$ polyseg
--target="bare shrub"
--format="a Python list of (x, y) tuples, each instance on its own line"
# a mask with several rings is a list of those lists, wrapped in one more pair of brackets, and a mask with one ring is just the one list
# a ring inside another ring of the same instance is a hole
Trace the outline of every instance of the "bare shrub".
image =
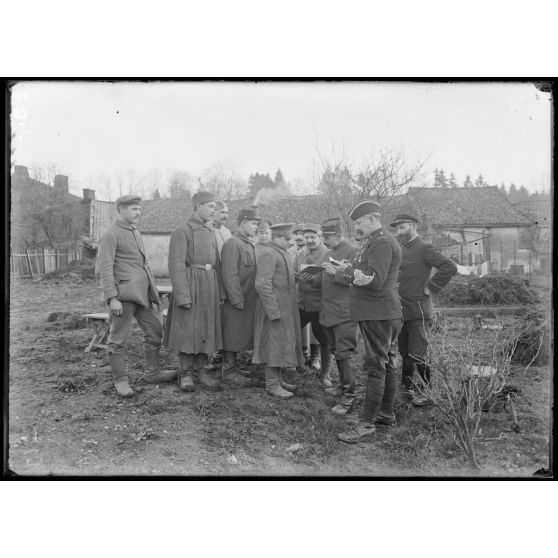
[(481, 469), (475, 451), (475, 439), (478, 434), (483, 411), (489, 407), (497, 395), (503, 391), (509, 373), (510, 363), (515, 346), (506, 331), (477, 331), (472, 320), (468, 323), (464, 333), (456, 343), (455, 337), (450, 339), (447, 323), (442, 321), (433, 328), (429, 337), (429, 348), (424, 362), (430, 366), (432, 380), (430, 384), (425, 384), (419, 377), (415, 382), (418, 391), (424, 395), (441, 410), (453, 431), (457, 443), (474, 469)]

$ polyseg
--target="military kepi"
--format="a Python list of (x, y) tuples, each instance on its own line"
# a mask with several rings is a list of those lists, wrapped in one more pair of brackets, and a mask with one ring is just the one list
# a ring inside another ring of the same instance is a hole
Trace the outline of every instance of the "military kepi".
[(395, 227), (400, 224), (408, 222), (414, 222), (418, 224), (419, 221), (418, 218), (410, 214), (400, 213), (402, 214), (397, 214), (395, 219), (390, 225), (391, 227)]
[(128, 194), (126, 195), (120, 196), (120, 197), (116, 199), (116, 203), (117, 207), (121, 205), (124, 205), (141, 204), (141, 196), (134, 194)]
[(200, 191), (196, 193), (195, 193), (192, 198), (192, 202), (195, 204), (202, 204), (211, 202), (215, 202), (215, 195), (210, 192), (204, 191)]
[(321, 228), (319, 224), (309, 223), (307, 223), (303, 225), (303, 227), (302, 231), (305, 232), (310, 232), (318, 234), (321, 232)]
[(304, 224), (300, 223), (301, 224), (297, 224), (293, 227), (293, 231), (294, 233), (299, 232), (303, 232), (304, 228)]
[(292, 234), (294, 224), (292, 223), (282, 223), (280, 224), (276, 224), (271, 226), (270, 229), (272, 232), (278, 235), (283, 235), (287, 236)]
[(241, 222), (246, 220), (249, 221), (261, 221), (261, 219), (257, 214), (255, 210), (251, 209), (241, 209), (238, 214), (237, 220), (238, 224), (241, 224)]
[(341, 226), (341, 221), (337, 216), (336, 218), (332, 218), (325, 220), (322, 224), (322, 233), (324, 236), (340, 234), (342, 229)]
[(359, 203), (352, 208), (348, 216), (354, 221), (355, 221), (364, 216), (373, 213), (380, 213), (380, 206), (378, 203), (368, 200)]

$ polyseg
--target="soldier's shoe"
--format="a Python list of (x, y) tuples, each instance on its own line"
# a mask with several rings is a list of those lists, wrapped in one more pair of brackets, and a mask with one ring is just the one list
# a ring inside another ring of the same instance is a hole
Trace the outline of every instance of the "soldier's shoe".
[(279, 377), (279, 381), (282, 388), (288, 391), (293, 391), (298, 387), (294, 384), (291, 384), (286, 382), (283, 377), (283, 373), (281, 369), (280, 370), (278, 375)]
[(319, 358), (320, 357), (313, 356), (309, 361), (309, 362), (308, 366), (313, 370), (318, 372), (321, 371), (321, 362)]
[(252, 372), (249, 370), (242, 368), (239, 366), (237, 366), (236, 371), (241, 375), (247, 378), (252, 378)]
[(345, 415), (351, 412), (353, 408), (352, 405), (342, 403), (338, 403), (338, 404), (333, 407), (332, 407), (331, 411), (335, 414), (341, 416)]
[(282, 399), (291, 399), (294, 395), (293, 393), (283, 388), (279, 380), (266, 380), (266, 389), (268, 394), (278, 397)]
[(379, 412), (374, 421), (374, 424), (378, 425), (391, 426), (395, 426), (396, 424), (396, 419), (394, 415), (392, 416), (385, 415), (380, 412)]
[(197, 375), (199, 382), (206, 387), (216, 389), (219, 385), (219, 381), (212, 377), (205, 369), (201, 369)]
[(192, 374), (179, 374), (179, 388), (183, 391), (187, 392), (191, 392), (195, 391), (195, 387)]
[(177, 378), (177, 374), (176, 370), (158, 370), (160, 371), (151, 372), (144, 374), (144, 381), (148, 383), (156, 384), (163, 383), (170, 383), (174, 382)]
[(413, 406), (419, 407), (422, 406), (426, 405), (429, 401), (429, 399), (425, 396), (421, 394), (417, 394), (413, 397), (412, 402)]
[(241, 387), (247, 387), (253, 385), (253, 381), (249, 378), (239, 373), (239, 371), (234, 371), (223, 374), (223, 383), (230, 385), (235, 385)]
[(337, 437), (341, 441), (347, 443), (357, 443), (370, 436), (374, 434), (376, 430), (374, 425), (367, 422), (359, 421), (346, 431), (339, 433)]
[(330, 378), (328, 377), (326, 377), (321, 379), (322, 386), (326, 391), (334, 389), (333, 388), (333, 384)]
[(118, 395), (122, 397), (129, 397), (135, 394), (134, 390), (130, 386), (127, 378), (123, 378), (114, 381), (114, 385)]
[(408, 403), (412, 402), (413, 399), (415, 395), (415, 393), (412, 389), (408, 389), (402, 388), (401, 391), (401, 401), (404, 402)]

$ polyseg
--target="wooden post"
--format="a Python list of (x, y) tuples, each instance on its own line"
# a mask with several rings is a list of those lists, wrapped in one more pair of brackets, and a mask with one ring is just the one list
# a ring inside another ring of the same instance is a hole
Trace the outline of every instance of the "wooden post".
[(514, 239), (513, 244), (513, 250), (514, 266), (516, 265), (516, 242)]
[(31, 263), (31, 261), (28, 248), (27, 250), (26, 248), (26, 257), (29, 269), (29, 273), (30, 273), (32, 279), (36, 278), (34, 276), (34, 275)]

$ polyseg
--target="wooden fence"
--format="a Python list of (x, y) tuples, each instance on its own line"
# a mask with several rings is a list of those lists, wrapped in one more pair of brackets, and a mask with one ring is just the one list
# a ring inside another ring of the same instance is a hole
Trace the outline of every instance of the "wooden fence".
[(35, 278), (40, 277), (59, 268), (63, 267), (75, 260), (82, 259), (82, 246), (77, 246), (71, 249), (66, 248), (62, 250), (47, 248), (43, 249), (25, 250), (25, 253), (10, 254), (10, 266), (11, 274), (15, 277), (26, 277)]

